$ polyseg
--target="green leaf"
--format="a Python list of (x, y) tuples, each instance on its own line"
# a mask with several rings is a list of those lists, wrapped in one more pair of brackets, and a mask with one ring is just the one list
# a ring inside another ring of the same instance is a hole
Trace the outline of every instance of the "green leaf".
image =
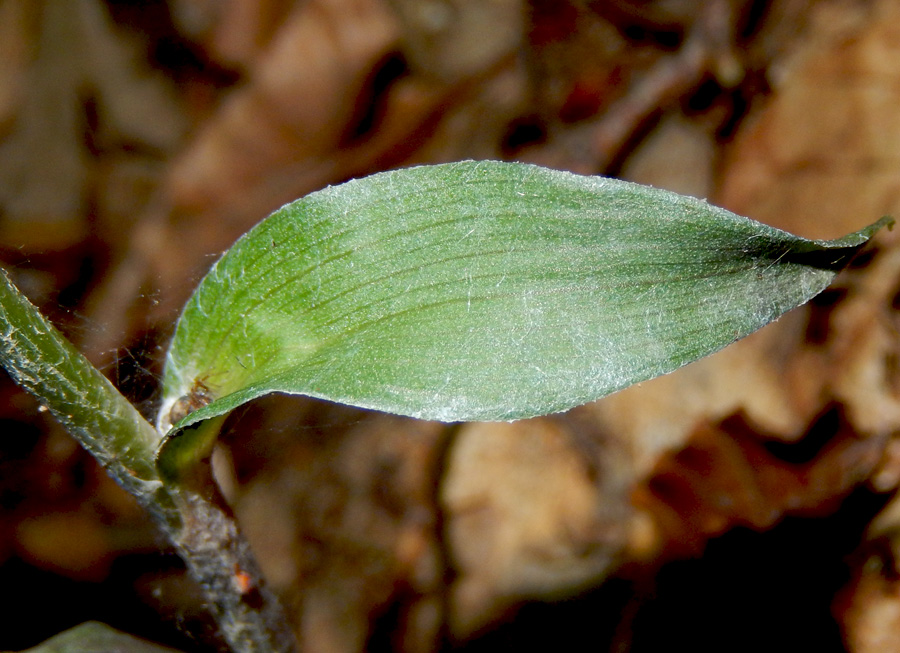
[(22, 653), (178, 653), (173, 649), (157, 645), (121, 632), (99, 622), (85, 622), (62, 633)]
[[(319, 191), (278, 210), (243, 237), (213, 267), (183, 311), (168, 355), (159, 425), (164, 430), (189, 410), (198, 409), (179, 423), (179, 429), (221, 414), (270, 391), (302, 395), (434, 420), (510, 420), (561, 411), (675, 369), (747, 335), (823, 290), (863, 243), (889, 218), (837, 241), (810, 241), (760, 224), (692, 198), (611, 179), (580, 176), (523, 164), (491, 162), (464, 162), (383, 173)], [(197, 438), (210, 444), (214, 428)]]

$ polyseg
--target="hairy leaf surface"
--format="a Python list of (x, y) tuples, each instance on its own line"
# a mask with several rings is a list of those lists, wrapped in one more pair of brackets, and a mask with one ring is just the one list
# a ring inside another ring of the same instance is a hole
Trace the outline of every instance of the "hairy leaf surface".
[(511, 420), (564, 410), (674, 369), (717, 350), (750, 333), (822, 291), (858, 249), (888, 218), (837, 241), (809, 241), (752, 221), (695, 199), (612, 179), (580, 176), (517, 163), (466, 162), (386, 172), (319, 191), (281, 208), (239, 240), (213, 267), (185, 308), (168, 354), (159, 427), (165, 431), (192, 410), (179, 428), (223, 414), (256, 397), (272, 392), (299, 394), (432, 420)]

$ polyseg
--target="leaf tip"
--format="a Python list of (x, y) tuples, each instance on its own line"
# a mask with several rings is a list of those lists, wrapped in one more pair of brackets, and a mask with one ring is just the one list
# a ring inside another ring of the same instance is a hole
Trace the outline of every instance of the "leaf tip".
[(870, 236), (875, 234), (875, 233), (883, 228), (887, 228), (891, 232), (895, 225), (896, 221), (892, 216), (886, 214), (870, 226), (866, 230)]

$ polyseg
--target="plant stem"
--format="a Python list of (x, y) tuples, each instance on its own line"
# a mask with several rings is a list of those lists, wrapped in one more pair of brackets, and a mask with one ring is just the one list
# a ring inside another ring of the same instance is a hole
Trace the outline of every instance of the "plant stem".
[(160, 440), (159, 434), (113, 386), (104, 376), (85, 359), (13, 285), (4, 272), (0, 277), (0, 360), (15, 382), (37, 398), (54, 416), (100, 463), (116, 481), (145, 504), (162, 486), (154, 461), (155, 450)]
[(200, 584), (226, 641), (235, 653), (296, 651), (295, 641), (277, 599), (264, 586), (256, 561), (224, 501), (220, 497), (208, 469), (200, 469), (185, 485), (166, 485), (155, 464), (155, 451), (162, 437), (96, 368), (15, 288), (4, 271), (0, 270), (0, 360), (15, 382), (37, 398), (96, 459), (119, 484), (134, 496), (176, 547), (192, 577)]
[(185, 524), (176, 543), (182, 556), (187, 562), (195, 578), (202, 578), (205, 593), (216, 599), (210, 608), (225, 638), (234, 651), (251, 651), (285, 653), (297, 650), (297, 644), (278, 600), (262, 582), (262, 576), (248, 543), (240, 532), (236, 521), (213, 478), (208, 461), (194, 469), (189, 480), (179, 488), (178, 503)]

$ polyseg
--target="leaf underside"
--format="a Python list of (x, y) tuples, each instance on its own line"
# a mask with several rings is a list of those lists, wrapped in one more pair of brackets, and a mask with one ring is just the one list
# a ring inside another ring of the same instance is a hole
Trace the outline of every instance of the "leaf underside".
[(299, 394), (395, 413), (442, 421), (519, 419), (564, 410), (670, 371), (732, 343), (820, 293), (865, 241), (889, 218), (837, 241), (810, 241), (752, 221), (695, 199), (613, 179), (580, 176), (521, 163), (463, 162), (382, 173), (319, 191), (281, 208), (239, 240), (214, 266), (185, 307), (168, 354), (159, 427), (165, 431), (186, 410), (200, 408), (179, 423), (179, 429), (226, 412), (270, 391)]

